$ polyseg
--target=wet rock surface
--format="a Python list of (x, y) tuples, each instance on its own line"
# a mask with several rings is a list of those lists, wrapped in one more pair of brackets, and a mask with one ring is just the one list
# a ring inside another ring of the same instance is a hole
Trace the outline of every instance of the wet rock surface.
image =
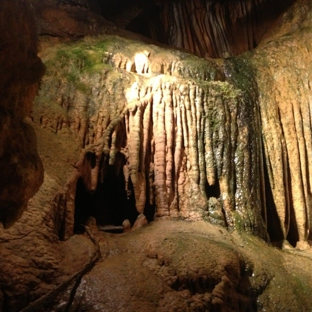
[[(194, 222), (161, 220), (135, 231), (122, 234), (112, 234), (97, 232), (93, 236), (100, 246), (101, 260), (79, 282), (70, 300), (66, 296), (72, 288), (64, 292), (47, 311), (65, 311), (64, 306), (69, 311), (224, 311), (303, 311), (311, 302), (307, 295), (312, 286), (308, 271), (312, 261), (310, 252), (301, 256), (292, 251), (287, 252), (272, 248), (255, 236), (231, 234), (221, 228), (202, 221)], [(301, 276), (298, 260), (305, 273)], [(292, 262), (296, 258), (296, 263)]]
[[(114, 36), (103, 36), (96, 39), (88, 38), (75, 43), (54, 45), (41, 53), (48, 69), (32, 114), (33, 123), (43, 128), (43, 132), (55, 132), (56, 137), (71, 136), (80, 144), (81, 152), (75, 156), (80, 160), (74, 164), (75, 168), (73, 178), (66, 189), (67, 194), (62, 205), (66, 205), (65, 237), (71, 236), (74, 221), (73, 200), (78, 181), (95, 198), (89, 210), (87, 202), (80, 208), (103, 222), (110, 222), (100, 206), (117, 206), (122, 209), (135, 210), (137, 214), (144, 213), (149, 221), (153, 220), (155, 212), (157, 217), (179, 217), (191, 220), (209, 219), (207, 198), (215, 197), (220, 205), (219, 217), (223, 224), (231, 228), (236, 226), (265, 237), (265, 231), (260, 210), (253, 208), (262, 206), (261, 173), (259, 169), (261, 151), (259, 143), (260, 127), (260, 117), (252, 94), (243, 94), (246, 87), (236, 83), (237, 75), (232, 77), (233, 81), (224, 81), (221, 65), (174, 50), (165, 50), (153, 45), (146, 45)], [(114, 198), (101, 194), (112, 185), (116, 186)], [(119, 223), (130, 217), (132, 224), (137, 216), (134, 212), (132, 216), (125, 216)], [(116, 196), (124, 200), (117, 203)], [(246, 80), (251, 77), (242, 77)]]
[[(30, 105), (42, 73), (42, 66), (36, 55), (34, 28), (26, 42), (12, 43), (21, 58), (5, 58), (0, 95), (3, 100), (0, 139), (4, 147), (0, 150), (1, 188), (1, 207), (15, 208), (2, 214), (2, 221), (6, 227), (13, 222), (30, 197), (26, 211), (10, 229), (0, 229), (0, 254), (2, 261), (0, 269), (0, 311), (301, 311), (305, 311), (311, 306), (310, 191), (311, 116), (310, 111), (311, 3), (299, 0), (281, 19), (274, 33), (254, 51), (236, 58), (229, 57), (225, 60), (204, 60), (176, 50), (168, 50), (115, 36), (104, 36), (65, 43), (59, 38), (42, 38), (41, 56), (47, 68), (34, 109)], [(71, 38), (79, 25), (71, 23), (67, 12), (58, 27), (64, 22), (68, 27), (60, 27), (53, 35)], [(138, 217), (139, 227), (121, 234), (99, 232), (100, 226), (124, 224), (127, 231)], [(11, 18), (16, 15), (10, 13), (16, 1), (4, 1), (0, 13)], [(38, 151), (45, 169), (44, 181), (38, 192), (33, 196), (42, 181), (42, 171), (32, 130), (29, 125), (36, 131)], [(284, 250), (274, 248), (246, 231), (270, 240)], [(77, 12), (88, 9), (82, 2), (74, 1)], [(19, 38), (20, 29), (12, 28), (10, 38)], [(5, 189), (2, 176), (15, 185)], [(82, 26), (80, 36), (93, 33)], [(32, 11), (25, 0), (23, 13)], [(15, 68), (13, 77), (8, 77), (11, 65)], [(13, 172), (26, 173), (21, 178)], [(25, 190), (16, 184), (21, 180)], [(23, 119), (31, 113), (27, 123)], [(19, 133), (13, 134), (12, 127)]]

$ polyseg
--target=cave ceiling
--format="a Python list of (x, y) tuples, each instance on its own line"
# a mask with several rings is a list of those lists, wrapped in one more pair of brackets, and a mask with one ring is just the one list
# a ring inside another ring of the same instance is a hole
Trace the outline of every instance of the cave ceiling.
[(118, 26), (143, 35), (156, 41), (172, 46), (185, 49), (199, 56), (206, 57), (225, 57), (237, 55), (256, 47), (274, 25), (277, 19), (294, 1), (290, 0), (283, 1), (279, 0), (274, 1), (262, 0), (251, 1), (247, 0), (197, 0), (193, 1), (185, 0), (175, 1), (153, 0), (134, 0), (130, 1), (122, 0), (116, 1), (110, 0), (94, 1), (90, 0), (88, 5), (90, 9), (101, 13), (105, 18)]

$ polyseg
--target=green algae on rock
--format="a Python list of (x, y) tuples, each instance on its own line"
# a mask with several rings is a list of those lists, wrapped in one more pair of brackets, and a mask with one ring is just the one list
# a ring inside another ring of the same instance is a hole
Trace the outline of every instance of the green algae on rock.
[[(261, 217), (261, 191), (258, 171), (259, 155), (259, 122), (256, 104), (244, 93), (248, 87), (225, 81), (220, 65), (179, 51), (162, 49), (153, 45), (146, 45), (114, 36), (104, 36), (96, 39), (90, 38), (49, 48), (44, 51), (43, 58), (48, 70), (35, 105), (33, 120), (56, 132), (61, 129), (75, 134), (81, 145), (82, 151), (81, 161), (77, 164), (78, 172), (74, 184), (80, 176), (88, 190), (95, 191), (99, 183), (105, 179), (105, 173), (111, 166), (118, 172), (123, 171), (125, 191), (128, 195), (132, 185), (137, 213), (143, 213), (147, 207), (154, 207), (157, 217), (171, 216), (194, 220), (209, 218), (208, 201), (210, 197), (218, 198), (221, 204), (224, 224), (233, 229), (240, 224), (246, 230), (264, 237), (265, 229)], [(86, 154), (94, 154), (94, 159), (91, 165)], [(239, 213), (241, 222), (236, 224), (234, 214)], [(69, 225), (68, 236), (73, 231)]]

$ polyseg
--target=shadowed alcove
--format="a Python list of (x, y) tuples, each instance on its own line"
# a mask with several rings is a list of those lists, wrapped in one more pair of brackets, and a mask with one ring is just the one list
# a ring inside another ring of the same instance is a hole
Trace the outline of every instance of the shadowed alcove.
[[(84, 225), (89, 217), (95, 217), (98, 227), (104, 227), (110, 225), (121, 226), (124, 220), (128, 219), (132, 225), (138, 216), (135, 205), (135, 201), (132, 182), (129, 180), (128, 191), (127, 193), (125, 189), (125, 180), (121, 164), (125, 164), (125, 158), (123, 154), (117, 152), (116, 157), (116, 162), (120, 165), (106, 165), (103, 181), (99, 180), (96, 190), (93, 192), (88, 191), (85, 186), (82, 178), (79, 178), (77, 184), (75, 200), (75, 214), (74, 233), (80, 233), (84, 232), (83, 223)], [(92, 167), (92, 161), (90, 163)]]

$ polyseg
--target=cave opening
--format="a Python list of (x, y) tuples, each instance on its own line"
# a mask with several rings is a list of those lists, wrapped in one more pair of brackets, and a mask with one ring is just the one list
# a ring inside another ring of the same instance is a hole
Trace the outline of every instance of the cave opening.
[[(81, 177), (78, 179), (77, 183), (75, 201), (74, 228), (74, 233), (84, 233), (84, 227), (89, 217), (95, 217), (98, 228), (110, 231), (110, 226), (112, 232), (122, 232), (122, 224), (124, 220), (128, 219), (132, 225), (133, 225), (138, 215), (136, 208), (133, 186), (129, 178), (128, 191), (125, 190), (125, 179), (122, 168), (126, 161), (124, 155), (120, 153), (116, 153), (117, 165), (106, 165), (103, 180), (99, 180), (96, 190), (93, 192), (88, 191)], [(88, 157), (92, 160), (91, 156)]]

